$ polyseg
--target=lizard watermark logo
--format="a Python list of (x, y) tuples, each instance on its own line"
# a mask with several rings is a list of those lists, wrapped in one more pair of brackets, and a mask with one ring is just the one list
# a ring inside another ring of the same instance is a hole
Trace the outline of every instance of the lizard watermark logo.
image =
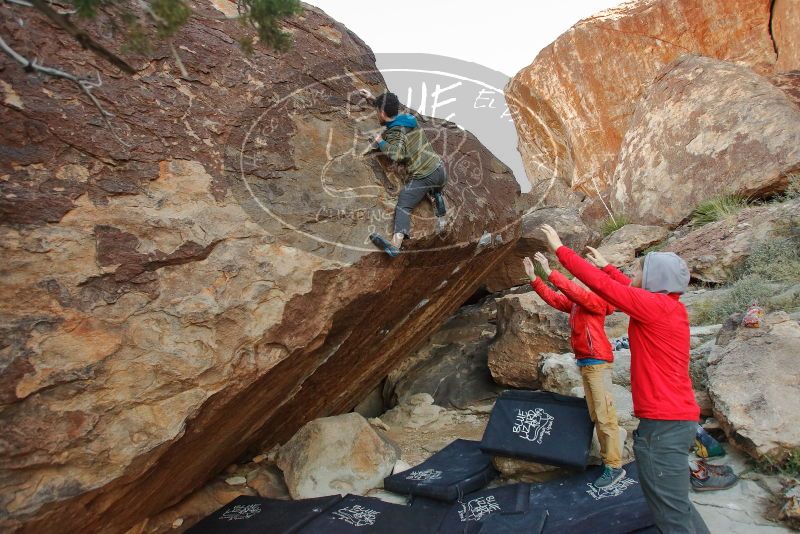
[(550, 435), (555, 418), (540, 408), (526, 410), (518, 410), (515, 419), (512, 431), (521, 438), (535, 443), (542, 444), (544, 437)]
[[(491, 234), (491, 246), (504, 241), (498, 238), (516, 227), (522, 214), (501, 211), (491, 197), (514, 183), (510, 169), (520, 183), (527, 184), (520, 155), (514, 118), (523, 114), (522, 104), (508, 101), (503, 89), (509, 77), (479, 65), (445, 57), (425, 54), (389, 54), (348, 58), (333, 63), (310, 65), (295, 77), (268, 86), (257, 80), (250, 81), (265, 89), (254, 93), (253, 101), (247, 103), (226, 145), (224, 164), (228, 185), (250, 217), (280, 242), (345, 261), (376, 251), (368, 236), (373, 233), (391, 236), (397, 196), (409, 180), (403, 160), (394, 162), (371, 141), (384, 130), (365, 90), (377, 95), (387, 88), (398, 96), (406, 108), (400, 111), (412, 114), (441, 159), (448, 178), (443, 193), (447, 210), (444, 219), (437, 221), (434, 207), (425, 199), (413, 211), (411, 239), (423, 239), (425, 245), (410, 247), (410, 252), (419, 253), (466, 246), (485, 233)], [(547, 138), (537, 140), (547, 146)]]

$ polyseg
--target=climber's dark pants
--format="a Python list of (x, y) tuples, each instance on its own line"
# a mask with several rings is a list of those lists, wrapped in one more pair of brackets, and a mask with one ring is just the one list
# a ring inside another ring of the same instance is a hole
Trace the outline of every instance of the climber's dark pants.
[(437, 169), (427, 176), (410, 180), (399, 194), (395, 211), (394, 228), (394, 234), (403, 233), (406, 237), (410, 237), (411, 217), (411, 212), (428, 193), (440, 190), (445, 186), (447, 179), (447, 175), (443, 165), (440, 165)]
[(675, 421), (646, 419), (642, 418), (638, 427), (634, 433), (634, 451), (642, 489), (657, 526), (662, 534), (708, 534), (709, 530), (689, 498), (690, 485), (688, 459), (688, 451), (695, 437), (697, 423), (693, 421)]

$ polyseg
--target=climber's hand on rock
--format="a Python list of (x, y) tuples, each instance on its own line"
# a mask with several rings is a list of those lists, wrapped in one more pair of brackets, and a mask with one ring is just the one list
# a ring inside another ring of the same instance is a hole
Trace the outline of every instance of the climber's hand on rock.
[(530, 280), (534, 280), (536, 277), (535, 269), (533, 263), (529, 257), (524, 257), (523, 262), (524, 268), (527, 275)]
[(586, 259), (591, 263), (597, 267), (601, 269), (610, 264), (596, 248), (586, 246), (589, 252), (586, 256)]
[(370, 101), (374, 100), (374, 96), (369, 89), (359, 89), (358, 92), (361, 96), (369, 101)]
[(544, 273), (549, 276), (551, 272), (547, 258), (541, 252), (537, 252), (534, 257), (534, 258), (541, 266)]
[(545, 236), (548, 244), (548, 248), (549, 248), (551, 252), (555, 253), (563, 244), (555, 229), (553, 229), (549, 224), (545, 224), (540, 227)]

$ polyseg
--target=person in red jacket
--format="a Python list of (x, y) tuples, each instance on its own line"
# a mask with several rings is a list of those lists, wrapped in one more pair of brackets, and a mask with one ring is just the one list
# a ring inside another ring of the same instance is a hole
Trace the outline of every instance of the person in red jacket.
[(594, 484), (598, 489), (610, 486), (623, 478), (627, 472), (622, 468), (621, 447), (618, 422), (611, 389), (613, 352), (604, 330), (605, 317), (615, 311), (614, 307), (593, 293), (581, 287), (561, 273), (550, 269), (548, 261), (540, 251), (533, 256), (541, 266), (548, 279), (561, 293), (557, 293), (548, 287), (535, 273), (533, 263), (527, 257), (522, 261), (535, 292), (548, 304), (554, 308), (570, 314), (571, 344), (583, 380), (585, 395), (591, 419), (596, 425), (596, 430), (604, 466), (603, 472)]
[(666, 534), (689, 533), (709, 533), (707, 527), (689, 499), (688, 452), (694, 439), (700, 412), (696, 402), (689, 374), (690, 331), (687, 310), (678, 298), (687, 290), (690, 277), (686, 263), (674, 253), (650, 252), (638, 264), (632, 280), (628, 279), (592, 248), (589, 257), (590, 263), (562, 244), (557, 232), (547, 224), (542, 229), (552, 250), (566, 269), (604, 300), (630, 316), (629, 337), (631, 356), (631, 382), (635, 415), (641, 420), (634, 434), (634, 450), (642, 489), (659, 530)]

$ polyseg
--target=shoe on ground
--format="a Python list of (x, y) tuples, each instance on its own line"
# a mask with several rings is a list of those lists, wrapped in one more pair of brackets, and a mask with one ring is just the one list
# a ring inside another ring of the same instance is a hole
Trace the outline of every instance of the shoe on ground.
[(696, 468), (690, 468), (690, 481), (693, 489), (698, 492), (705, 491), (712, 491), (728, 489), (732, 487), (738, 482), (738, 478), (731, 467), (726, 465), (716, 465), (707, 463), (702, 460), (695, 462)]
[(618, 482), (626, 475), (626, 471), (622, 468), (613, 468), (609, 466), (604, 466), (603, 473), (594, 481), (594, 486), (599, 489), (610, 486)]

